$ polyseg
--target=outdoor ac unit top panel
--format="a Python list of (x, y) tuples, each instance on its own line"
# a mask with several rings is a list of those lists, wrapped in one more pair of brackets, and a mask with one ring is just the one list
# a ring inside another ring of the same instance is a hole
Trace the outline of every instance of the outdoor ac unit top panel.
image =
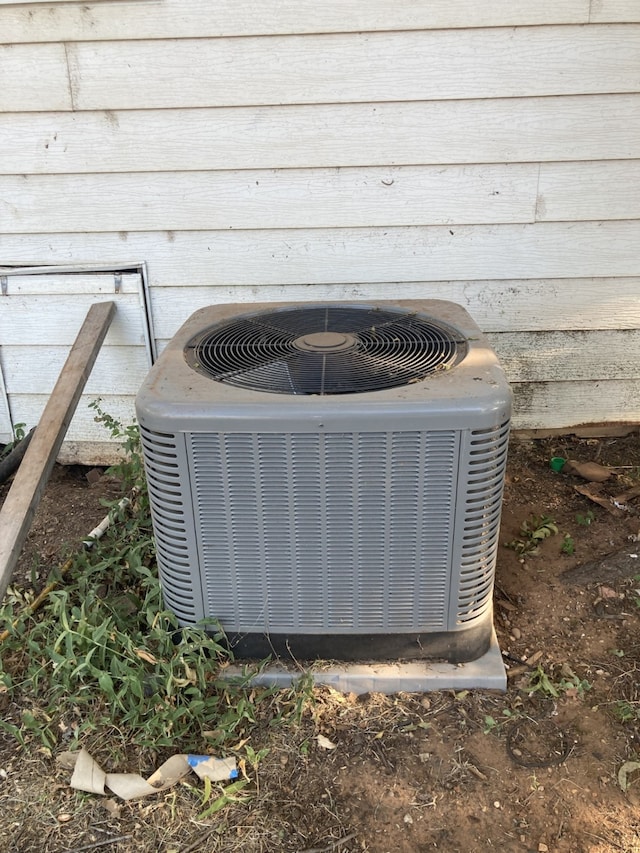
[(481, 419), (488, 426), (504, 420), (510, 410), (511, 395), (502, 370), (488, 342), (466, 311), (455, 304), (438, 300), (412, 301), (393, 303), (381, 302), (365, 304), (333, 303), (307, 308), (337, 306), (372, 311), (392, 311), (436, 320), (442, 327), (451, 329), (457, 341), (464, 342), (465, 356), (421, 379), (400, 386), (371, 391), (330, 395), (272, 393), (240, 387), (213, 379), (190, 366), (190, 343), (212, 328), (238, 319), (259, 317), (263, 312), (285, 312), (291, 309), (291, 304), (234, 305), (211, 306), (196, 312), (181, 328), (166, 348), (141, 389), (137, 401), (138, 413), (151, 428), (153, 424), (174, 430), (210, 429), (211, 417), (206, 401), (215, 403), (216, 428), (227, 430), (252, 429), (279, 431), (285, 418), (292, 429), (304, 431), (349, 429), (354, 406), (363, 415), (375, 416), (379, 429), (393, 428), (400, 413), (408, 429), (424, 429), (424, 413), (428, 410), (433, 426), (439, 421), (448, 428), (463, 428), (469, 421)]
[(456, 349), (453, 366), (406, 385), (369, 392), (316, 395), (263, 392), (218, 382), (189, 365), (189, 343), (231, 319), (273, 310), (274, 306), (218, 306), (196, 312), (159, 358), (137, 400), (165, 602), (185, 626), (206, 618), (219, 620), (238, 652), (263, 656), (272, 652), (338, 658), (431, 657), (470, 661), (484, 653), (491, 638), (491, 601), (509, 431), (510, 391), (493, 352), (464, 310), (447, 302), (382, 304), (383, 309), (420, 314), (453, 331)]
[(417, 313), (387, 308), (334, 304), (273, 309), (242, 316), (215, 325), (196, 335), (188, 342), (185, 352), (188, 362), (197, 372), (221, 382), (249, 390), (292, 395), (316, 395), (353, 394), (399, 387), (417, 382), (438, 370), (452, 369), (467, 352), (467, 342), (452, 327)]

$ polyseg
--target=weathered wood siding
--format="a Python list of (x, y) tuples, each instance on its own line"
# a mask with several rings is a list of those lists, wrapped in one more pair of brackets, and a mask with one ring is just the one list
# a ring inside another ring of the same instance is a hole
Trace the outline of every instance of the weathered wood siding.
[(36, 424), (91, 305), (99, 301), (115, 301), (117, 311), (87, 383), (70, 427), (61, 457), (68, 461), (79, 459), (89, 462), (111, 459), (110, 451), (105, 447), (110, 435), (95, 419), (95, 412), (88, 404), (99, 398), (104, 401), (103, 410), (127, 423), (131, 421), (133, 399), (150, 366), (150, 350), (141, 276), (139, 272), (120, 274), (116, 293), (114, 273), (87, 273), (61, 272), (35, 275), (9, 273), (6, 277), (6, 295), (0, 297), (1, 336), (0, 359), (0, 440), (7, 441), (11, 434), (11, 424)]
[[(314, 1), (161, 0), (88, 3), (0, 2), (0, 246), (0, 265), (148, 265), (149, 317), (160, 349), (195, 308), (214, 302), (435, 297), (453, 299), (466, 306), (494, 343), (515, 390), (517, 428), (541, 429), (640, 421), (640, 6), (639, 0), (477, 0)], [(17, 420), (35, 423), (74, 334), (74, 323), (99, 292), (64, 279), (20, 278), (13, 277), (9, 295), (0, 299), (0, 437)], [(131, 283), (118, 297), (119, 315), (87, 388), (86, 399), (101, 395), (108, 411), (127, 420), (147, 363), (141, 325), (142, 299)], [(72, 452), (86, 457), (83, 442), (101, 441), (90, 411), (81, 404), (70, 434)]]

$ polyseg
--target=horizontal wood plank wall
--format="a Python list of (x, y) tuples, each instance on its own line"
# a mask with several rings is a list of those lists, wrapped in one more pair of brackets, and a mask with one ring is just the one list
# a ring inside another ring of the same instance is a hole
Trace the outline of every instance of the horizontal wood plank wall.
[[(0, 297), (1, 336), (0, 341), (0, 364), (13, 424), (22, 423), (32, 426), (37, 423), (90, 306), (101, 301), (115, 301), (117, 311), (86, 385), (84, 398), (72, 420), (66, 441), (74, 444), (77, 461), (98, 462), (100, 455), (89, 457), (82, 451), (81, 443), (97, 435), (96, 441), (104, 445), (111, 441), (109, 432), (98, 424), (87, 426), (96, 413), (87, 405), (98, 398), (116, 398), (118, 415), (105, 405), (104, 410), (128, 423), (133, 420), (135, 395), (150, 366), (145, 340), (143, 311), (140, 301), (140, 276), (136, 273), (123, 273), (120, 277), (120, 290), (116, 294), (113, 273), (61, 273), (44, 275), (12, 275), (7, 277), (7, 295)], [(105, 460), (111, 460), (112, 452), (104, 446)], [(0, 400), (0, 436), (2, 424)]]
[(514, 415), (513, 424), (516, 429), (548, 429), (550, 421), (547, 412), (553, 412), (553, 420), (559, 427), (574, 426), (586, 426), (590, 424), (640, 424), (640, 381), (591, 381), (585, 382), (576, 381), (564, 382), (518, 383), (512, 385), (514, 396)]
[[(96, 412), (90, 405), (96, 400), (96, 396), (91, 394), (83, 394), (80, 399), (71, 425), (68, 430), (66, 442), (95, 442), (104, 445), (109, 444), (109, 435), (104, 425), (95, 420)], [(14, 394), (11, 399), (13, 419), (29, 424), (37, 424), (41, 414), (48, 400), (48, 395), (26, 394)], [(133, 415), (132, 404), (132, 399), (130, 395), (116, 395), (100, 394), (100, 404), (103, 410), (111, 416), (125, 424), (131, 423)]]
[(3, 85), (2, 109), (18, 111), (55, 109), (104, 110), (225, 106), (412, 101), (635, 92), (639, 86), (640, 24), (605, 24), (582, 27), (535, 27), (257, 37), (214, 39), (84, 42), (4, 46), (0, 52), (0, 68), (9, 85)]
[[(16, 263), (32, 264), (39, 258), (47, 257), (52, 263), (93, 263), (98, 256), (113, 264), (148, 257), (153, 293), (160, 285), (213, 285), (244, 284), (253, 286), (258, 300), (261, 286), (304, 283), (309, 284), (487, 279), (540, 278), (624, 277), (639, 275), (640, 219), (628, 221), (486, 225), (460, 225), (369, 228), (194, 231), (38, 234), (5, 235), (2, 239), (5, 257)], [(579, 317), (580, 305), (574, 305), (574, 316)]]
[(594, 23), (603, 22), (636, 22), (640, 21), (640, 4), (635, 0), (591, 0), (591, 7), (589, 20)]
[[(18, 4), (0, 8), (0, 30), (7, 42), (21, 42), (130, 39), (189, 38), (228, 36), (319, 33), (488, 27), (509, 27), (520, 25), (589, 23), (590, 17), (590, 0), (494, 0), (484, 3), (473, 0), (434, 0), (418, 3), (413, 0), (369, 0), (365, 3), (360, 0), (277, 0), (259, 0), (246, 4), (233, 0), (163, 0), (149, 1), (132, 0), (118, 3), (116, 16), (106, 3), (67, 3), (54, 9), (22, 6)], [(629, 10), (621, 15), (620, 0), (592, 0), (596, 5), (599, 22), (632, 20), (634, 0), (622, 0)]]
[[(450, 224), (629, 219), (640, 218), (640, 160), (561, 163), (426, 167), (380, 167), (327, 170), (250, 170), (219, 172), (144, 173), (24, 177), (0, 176), (0, 230), (6, 233), (83, 232), (87, 230), (110, 231), (307, 228)], [(86, 199), (83, 205), (63, 207), (53, 216), (61, 197)]]
[(640, 219), (640, 160), (602, 161), (564, 164), (556, 163), (541, 164), (538, 186), (536, 220), (542, 221), (608, 219)]
[(273, 285), (258, 289), (252, 286), (203, 286), (157, 287), (153, 293), (154, 328), (158, 339), (167, 341), (179, 326), (196, 310), (211, 304), (238, 304), (240, 310), (250, 310), (248, 306), (261, 298), (275, 302), (310, 302), (334, 299), (357, 302), (385, 299), (448, 299), (465, 306), (487, 334), (514, 332), (546, 332), (552, 324), (555, 330), (573, 331), (576, 326), (585, 331), (606, 330), (637, 330), (640, 326), (640, 277), (627, 278), (543, 279), (534, 280), (373, 282), (320, 285), (292, 284), (284, 286)]
[(241, 105), (300, 104), (382, 101), (437, 100), (573, 94), (635, 92), (639, 85), (640, 25), (595, 25), (587, 27), (538, 27), (450, 30), (414, 32), (171, 40), (88, 42), (70, 44), (67, 49), (74, 100), (77, 109), (131, 109)]
[[(210, 0), (118, 0), (117, 16), (107, 3), (74, 3), (67, 0), (29, 0), (29, 5), (11, 0), (0, 0), (0, 30), (7, 43), (123, 39), (192, 38), (230, 36), (437, 29), (485, 27), (507, 27), (533, 25), (640, 22), (640, 8), (636, 0), (495, 0), (482, 4), (474, 0), (438, 0), (418, 4), (413, 0), (369, 0), (365, 5), (359, 0), (331, 0), (322, 3), (312, 0), (262, 0), (245, 7), (236, 0), (220, 0), (213, 5)], [(50, 9), (51, 2), (64, 4)]]
[[(19, 346), (24, 343), (48, 347), (71, 346), (79, 328), (78, 319), (85, 316), (93, 303), (109, 300), (92, 295), (82, 296), (65, 294), (58, 296), (46, 294), (41, 296), (25, 297), (6, 297), (2, 303), (3, 328), (2, 339), (3, 352), (6, 346)], [(144, 339), (140, 317), (140, 308), (137, 295), (124, 295), (117, 298), (117, 315), (114, 319), (104, 346), (144, 346)], [(38, 328), (34, 335), (34, 326), (37, 319)]]
[(640, 159), (640, 94), (613, 95), (403, 103), (316, 105), (279, 107), (118, 111), (46, 114), (42, 113), (0, 115), (0, 137), (5, 143), (0, 170), (7, 174), (70, 174), (79, 173), (333, 167), (604, 160)]
[[(94, 231), (126, 231), (350, 227), (416, 224), (527, 222), (534, 220), (539, 167), (533, 164), (506, 165), (354, 168), (331, 170), (314, 170), (146, 173), (21, 177), (0, 175), (0, 230), (6, 233), (87, 231), (87, 222)], [(630, 209), (635, 210), (636, 199), (623, 175), (616, 175), (618, 186), (612, 180), (611, 199), (620, 208), (627, 198)], [(67, 206), (51, 217), (60, 197), (85, 198), (84, 205)], [(562, 189), (568, 193), (576, 170), (569, 170)], [(601, 169), (599, 180), (606, 180), (606, 169)]]
[[(549, 429), (585, 423), (640, 421), (640, 5), (634, 0), (505, 0), (416, 3), (412, 0), (256, 1), (249, 6), (230, 0), (123, 0), (117, 3), (0, 3), (0, 207), (0, 275), (2, 264), (124, 264), (145, 260), (149, 271), (151, 315), (160, 349), (195, 308), (217, 302), (296, 301), (449, 298), (464, 305), (490, 337), (515, 391), (517, 428)], [(73, 298), (49, 276), (12, 277), (9, 301), (0, 300), (0, 357), (14, 421), (37, 418), (76, 320), (96, 298), (110, 298), (109, 286), (76, 275)], [(133, 396), (147, 368), (138, 294), (130, 289), (118, 296), (119, 312), (77, 412), (65, 453), (97, 461), (104, 436), (86, 405), (98, 393), (114, 416), (131, 417)], [(33, 355), (27, 386), (23, 370), (36, 313), (43, 336)]]
[(70, 82), (64, 45), (58, 44), (28, 45), (18, 45), (2, 44), (0, 48), (0, 112), (18, 112), (34, 110), (70, 110), (72, 106)]
[[(3, 346), (3, 368), (8, 395), (19, 394), (24, 388), (24, 376), (27, 365), (31, 378), (30, 391), (35, 394), (49, 394), (55, 383), (69, 353), (69, 347), (52, 345), (43, 346), (23, 345)], [(98, 357), (86, 385), (85, 394), (97, 396), (117, 394), (135, 396), (149, 369), (147, 354), (143, 346), (115, 346), (105, 344)]]

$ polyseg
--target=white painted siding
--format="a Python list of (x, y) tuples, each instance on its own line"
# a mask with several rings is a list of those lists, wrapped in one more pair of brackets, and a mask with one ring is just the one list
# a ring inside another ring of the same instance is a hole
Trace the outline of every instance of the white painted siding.
[[(23, 8), (14, 2), (7, 8), (0, 8), (0, 30), (8, 42), (133, 39), (186, 38), (233, 36), (464, 28), (548, 24), (587, 24), (590, 17), (590, 0), (491, 0), (482, 4), (475, 0), (434, 0), (418, 3), (413, 0), (369, 0), (365, 3), (360, 0), (277, 0), (254, 0), (249, 5), (234, 0), (130, 0), (117, 3), (117, 15), (104, 3), (66, 3), (53, 9)], [(635, 21), (640, 17), (634, 0), (592, 0), (596, 5), (598, 22), (635, 20), (629, 14), (636, 13)]]
[(640, 219), (640, 160), (622, 161), (601, 161), (565, 164), (547, 163), (541, 165), (538, 188), (536, 219), (542, 221), (562, 221), (604, 219)]
[[(367, 282), (361, 283), (269, 286), (269, 293), (275, 302), (304, 302), (336, 299), (356, 302), (388, 298), (407, 299), (449, 299), (466, 306), (483, 329), (496, 340), (498, 333), (519, 332), (545, 332), (552, 323), (555, 331), (571, 331), (577, 328), (587, 331), (606, 330), (637, 330), (640, 326), (640, 277), (627, 278), (542, 279), (532, 280)], [(193, 311), (211, 304), (233, 304), (246, 305), (258, 300), (262, 291), (254, 286), (190, 286), (186, 283), (179, 287), (158, 287), (153, 290), (152, 305), (155, 332), (159, 340), (168, 340)], [(600, 369), (607, 369), (604, 358), (600, 358)]]
[(73, 43), (67, 49), (75, 109), (134, 109), (252, 105), (460, 99), (596, 93), (636, 92), (640, 87), (640, 25), (595, 25), (587, 27), (537, 27), (342, 34), (205, 39), (91, 42)]
[[(131, 231), (160, 231), (284, 229), (453, 224), (486, 224), (627, 219), (640, 219), (640, 160), (557, 163), (461, 166), (370, 167), (337, 169), (259, 170), (35, 176), (0, 176), (0, 230), (6, 233), (86, 232)], [(59, 207), (60, 197), (85, 199), (82, 205)]]
[(71, 91), (64, 45), (58, 44), (44, 44), (42, 45), (0, 45), (0, 112), (18, 112), (34, 110), (71, 110)]
[[(124, 269), (145, 261), (149, 272), (149, 313), (160, 349), (195, 308), (214, 302), (301, 301), (446, 297), (464, 304), (492, 339), (515, 390), (517, 427), (545, 429), (640, 419), (640, 4), (634, 0), (503, 0), (369, 1), (256, 0), (249, 5), (230, 0), (123, 0), (117, 3), (0, 3), (0, 265), (77, 265)], [(111, 276), (10, 276), (10, 296), (0, 298), (0, 362), (13, 422), (36, 420), (88, 304), (113, 295)], [(97, 458), (103, 437), (85, 403), (100, 394), (108, 411), (127, 419), (147, 364), (142, 291), (129, 280), (117, 299), (118, 315), (88, 384), (66, 446), (67, 458)], [(0, 437), (4, 433), (0, 386)]]
[(1, 170), (8, 174), (62, 174), (120, 172), (335, 167), (598, 160), (640, 158), (640, 93), (633, 94), (394, 103), (317, 105), (276, 107), (46, 113), (0, 114), (0, 136), (5, 142)]
[[(93, 421), (95, 413), (88, 405), (98, 398), (108, 399), (113, 408), (104, 405), (104, 410), (130, 424), (134, 416), (134, 397), (150, 365), (140, 273), (120, 274), (119, 292), (115, 290), (115, 273), (51, 273), (46, 275), (6, 274), (6, 294), (0, 297), (1, 338), (0, 355), (0, 370), (3, 382), (0, 391), (6, 391), (6, 414), (13, 424), (24, 423), (31, 427), (37, 423), (90, 306), (99, 301), (115, 301), (117, 310), (68, 431), (66, 445), (62, 455), (69, 458), (69, 444), (74, 445), (74, 455), (86, 462), (111, 459), (112, 451), (105, 447), (101, 450), (82, 450), (82, 443), (90, 440), (107, 446), (111, 439), (106, 429)], [(7, 430), (2, 418), (3, 407), (0, 399), (0, 435), (6, 435)]]
[[(32, 177), (0, 176), (0, 229), (6, 233), (85, 232), (89, 224), (91, 231), (128, 231), (234, 229), (284, 229), (461, 223), (529, 222), (534, 220), (539, 167), (531, 164), (508, 165), (391, 167), (273, 171), (261, 170), (37, 176)], [(631, 209), (636, 210), (636, 200), (624, 182), (618, 190)], [(59, 208), (60, 197), (86, 199), (82, 205)], [(574, 179), (570, 170), (566, 183)]]
[[(340, 284), (388, 281), (390, 298), (396, 295), (391, 282), (476, 279), (622, 277), (639, 275), (640, 220), (594, 222), (365, 228), (186, 231), (7, 235), (2, 239), (5, 255), (14, 263), (33, 264), (36, 259), (46, 256), (53, 263), (92, 263), (98, 256), (111, 263), (124, 263), (132, 258), (148, 258), (153, 294), (161, 286), (246, 284), (255, 287), (256, 299), (260, 301), (262, 286), (286, 284)], [(272, 298), (265, 288), (266, 299)]]
[(9, 442), (12, 437), (12, 425), (11, 416), (2, 370), (0, 364), (0, 442), (5, 443)]
[(640, 21), (640, 5), (637, 0), (591, 0), (591, 8), (589, 20), (594, 23), (601, 22), (636, 22)]

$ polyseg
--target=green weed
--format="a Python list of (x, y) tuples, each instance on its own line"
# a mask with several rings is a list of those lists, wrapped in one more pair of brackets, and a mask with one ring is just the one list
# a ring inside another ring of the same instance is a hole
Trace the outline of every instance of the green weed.
[[(222, 786), (215, 786), (220, 795), (203, 811), (198, 815), (197, 820), (202, 821), (209, 818), (230, 804), (242, 804), (248, 802), (249, 798), (245, 795), (240, 795), (240, 793), (250, 782), (243, 779), (232, 783), (223, 788)], [(205, 797), (203, 797), (203, 806), (207, 803), (210, 798), (213, 788), (210, 784), (205, 790)]]
[(520, 531), (520, 537), (509, 542), (505, 543), (505, 547), (512, 549), (523, 558), (537, 554), (542, 541), (558, 533), (558, 528), (554, 521), (549, 517), (545, 515), (539, 516), (532, 515), (521, 524)]
[(571, 695), (581, 699), (591, 689), (591, 685), (586, 679), (580, 679), (566, 663), (562, 668), (560, 677), (555, 677), (547, 673), (542, 666), (538, 665), (534, 671), (530, 674), (528, 682), (524, 689), (529, 695), (538, 693), (549, 698), (558, 698), (562, 695)]
[(497, 719), (490, 715), (484, 715), (484, 726), (483, 733), (486, 734), (499, 731), (505, 724), (521, 717), (520, 713), (507, 708), (503, 709), (501, 718)]
[(613, 708), (614, 715), (623, 723), (637, 722), (640, 718), (640, 703), (636, 702), (632, 702), (625, 700), (620, 700), (614, 703)]
[(24, 439), (26, 435), (26, 423), (18, 423), (13, 426), (12, 431), (12, 440), (5, 445), (0, 452), (0, 459), (1, 459), (8, 455), (20, 441)]
[[(164, 608), (155, 562), (154, 543), (138, 431), (135, 426), (124, 427), (100, 409), (99, 400), (93, 406), (96, 416), (125, 447), (127, 457), (114, 469), (133, 496), (129, 507), (119, 509), (117, 499), (111, 506), (114, 522), (89, 551), (79, 551), (73, 558), (73, 567), (37, 614), (29, 614), (18, 597), (9, 597), (0, 614), (0, 629), (6, 627), (10, 634), (3, 644), (0, 665), (0, 687), (22, 710), (21, 717), (0, 721), (0, 726), (24, 747), (35, 746), (50, 752), (63, 740), (68, 748), (97, 732), (118, 730), (127, 745), (197, 752), (223, 748), (229, 750), (248, 736), (258, 720), (258, 709), (275, 701), (275, 723), (300, 719), (311, 692), (307, 684), (292, 690), (276, 703), (275, 689), (250, 689), (249, 676), (234, 683), (223, 676), (232, 656), (225, 646), (223, 633), (211, 624), (181, 630), (173, 614)], [(248, 763), (255, 766), (265, 755), (246, 749)], [(235, 797), (242, 787), (225, 788), (225, 797)], [(218, 800), (207, 808), (208, 815), (217, 809)]]

